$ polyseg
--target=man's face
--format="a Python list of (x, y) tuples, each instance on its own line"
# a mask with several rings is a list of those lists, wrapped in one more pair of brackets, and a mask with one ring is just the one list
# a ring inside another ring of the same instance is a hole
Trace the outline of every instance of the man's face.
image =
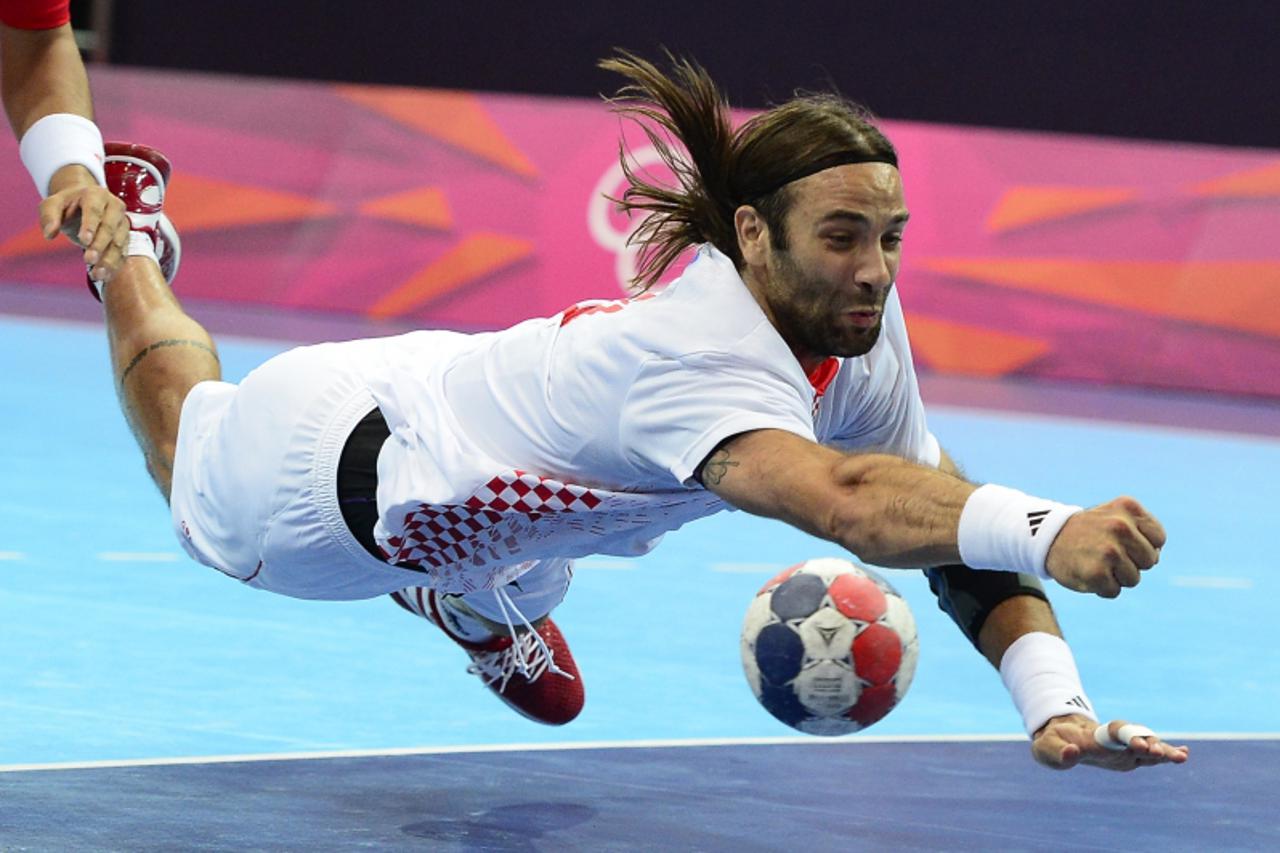
[(777, 329), (807, 370), (827, 356), (859, 357), (871, 349), (880, 334), (884, 304), (899, 272), (902, 233), (908, 218), (899, 171), (886, 163), (840, 165), (796, 181), (790, 188), (793, 203), (785, 218), (788, 249), (770, 248), (763, 279), (766, 308)]

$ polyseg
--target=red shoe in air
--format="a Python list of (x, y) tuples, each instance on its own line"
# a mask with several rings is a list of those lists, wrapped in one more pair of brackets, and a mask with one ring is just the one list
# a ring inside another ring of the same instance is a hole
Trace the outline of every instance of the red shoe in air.
[(427, 588), (416, 587), (389, 594), (401, 607), (428, 620), (465, 651), (472, 662), (466, 671), (479, 677), (488, 689), (514, 710), (528, 719), (550, 725), (563, 725), (577, 717), (584, 706), (585, 696), (580, 674), (567, 643), (557, 626), (549, 617), (544, 619), (534, 632), (522, 631), (515, 637), (497, 636), (481, 644), (464, 639), (450, 627), (451, 613), (441, 605), (437, 591)]
[[(105, 154), (104, 167), (107, 189), (123, 201), (133, 230), (147, 235), (151, 239), (162, 272), (167, 282), (172, 282), (178, 271), (181, 253), (181, 243), (173, 224), (163, 212), (164, 199), (172, 168), (170, 162), (162, 153), (145, 145), (107, 141), (104, 146)], [(101, 283), (89, 280), (90, 291), (101, 301)]]

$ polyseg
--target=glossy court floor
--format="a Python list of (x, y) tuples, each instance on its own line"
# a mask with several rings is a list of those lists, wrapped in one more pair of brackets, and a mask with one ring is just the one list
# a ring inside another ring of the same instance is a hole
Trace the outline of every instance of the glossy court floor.
[[(1273, 557), (1280, 472), (1280, 405), (1064, 385), (989, 384), (924, 377), (933, 430), (971, 476), (1086, 505), (1133, 493), (1164, 521), (1171, 535), (1161, 563), (1138, 588), (1111, 602), (1052, 591), (1093, 702), (1104, 714), (1138, 721), (1193, 744), (1190, 763), (1119, 776), (1083, 768), (1060, 775), (1034, 766), (1000, 680), (937, 610), (921, 576), (903, 571), (888, 575), (911, 603), (922, 633), (920, 667), (904, 704), (866, 733), (832, 741), (797, 736), (760, 710), (746, 688), (736, 650), (740, 619), (756, 588), (778, 568), (834, 549), (776, 524), (731, 512), (689, 525), (642, 559), (583, 559), (569, 598), (556, 613), (583, 671), (589, 701), (581, 718), (561, 730), (539, 727), (512, 714), (466, 674), (463, 655), (388, 600), (315, 604), (252, 591), (183, 557), (114, 402), (101, 326), (84, 308), (51, 301), (36, 311), (24, 302), (0, 323), (0, 850), (951, 850), (1280, 850), (1275, 790), (1280, 779), (1280, 586)], [(234, 379), (292, 341), (320, 336), (324, 322), (284, 329), (264, 317), (211, 311), (219, 337), (227, 376)]]

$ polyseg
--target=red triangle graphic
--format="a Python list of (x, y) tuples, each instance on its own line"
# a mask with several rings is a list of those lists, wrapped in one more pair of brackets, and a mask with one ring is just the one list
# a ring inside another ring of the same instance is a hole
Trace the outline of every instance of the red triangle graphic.
[(430, 187), (410, 190), (405, 192), (365, 202), (359, 208), (360, 212), (366, 215), (402, 222), (438, 230), (448, 229), (453, 223), (452, 216), (444, 191), (438, 188)]
[(1050, 350), (1050, 344), (1047, 340), (912, 314), (908, 321), (908, 325), (912, 349), (928, 367), (938, 371), (992, 377), (1005, 375), (1020, 369)]
[(934, 259), (921, 262), (926, 269), (974, 281), (1036, 293), (1056, 295), (1201, 324), (1280, 337), (1280, 261), (1103, 261), (1048, 259), (973, 258), (969, 259)]
[(1129, 204), (1138, 197), (1137, 191), (1125, 188), (1085, 188), (1030, 186), (1015, 186), (1005, 192), (987, 219), (987, 231), (997, 233)]
[(516, 145), (512, 143), (492, 119), (477, 96), (463, 92), (392, 87), (337, 85), (334, 90), (341, 96), (426, 135), (485, 159), (521, 176), (534, 178), (538, 173), (537, 168)]
[(369, 317), (385, 318), (403, 315), (426, 304), (439, 297), (451, 293), (468, 284), (511, 265), (533, 253), (534, 245), (531, 241), (495, 234), (476, 234), (467, 238), (377, 301), (368, 311)]
[(1280, 196), (1280, 163), (1262, 168), (1236, 173), (1194, 185), (1188, 190), (1194, 195), (1213, 198), (1252, 198)]

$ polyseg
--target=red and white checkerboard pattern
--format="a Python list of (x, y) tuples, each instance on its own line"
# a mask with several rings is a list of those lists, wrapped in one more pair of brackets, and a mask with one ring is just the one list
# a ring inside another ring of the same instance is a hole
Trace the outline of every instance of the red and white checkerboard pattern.
[(464, 503), (468, 508), (476, 511), (493, 510), (504, 512), (511, 510), (527, 514), (537, 514), (547, 512), (569, 512), (595, 509), (602, 501), (591, 489), (581, 486), (561, 483), (555, 480), (513, 470), (493, 478)]
[(496, 536), (482, 534), (514, 515), (533, 522), (547, 513), (589, 512), (601, 505), (602, 497), (590, 489), (511, 469), (493, 478), (461, 504), (449, 505), (421, 504), (406, 515), (402, 524), (402, 535), (389, 538), (388, 543), (394, 551), (388, 556), (395, 562), (430, 566), (437, 569), (473, 560), (481, 551), (491, 549)]

